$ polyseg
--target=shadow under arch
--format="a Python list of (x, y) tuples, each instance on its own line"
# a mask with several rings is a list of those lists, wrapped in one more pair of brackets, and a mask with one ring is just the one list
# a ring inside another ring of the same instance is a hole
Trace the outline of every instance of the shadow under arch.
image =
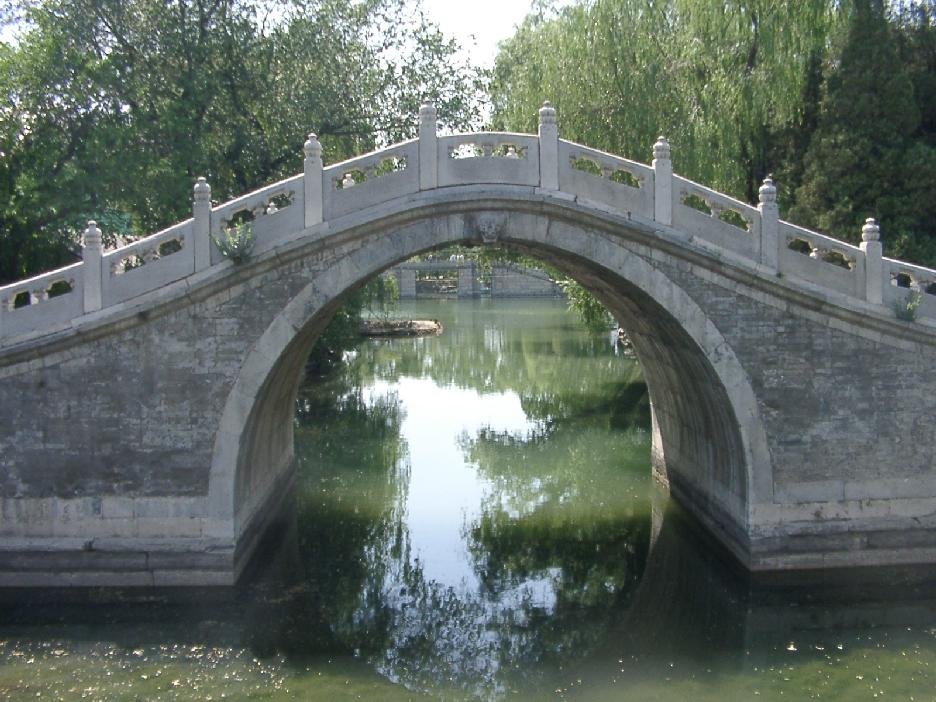
[(402, 224), (373, 228), (286, 304), (248, 354), (226, 403), (215, 441), (209, 480), (209, 500), (215, 514), (226, 515), (236, 545), (235, 560), (238, 572), (248, 558), (263, 527), (263, 515), (287, 490), (293, 455), (293, 416), (296, 393), (311, 346), (348, 295), (381, 271), (422, 252), (460, 243), (483, 241), (539, 258), (568, 273), (600, 298), (630, 333), (651, 394), (654, 471), (669, 484), (672, 493), (744, 564), (748, 555), (747, 529), (754, 504), (772, 501), (772, 473), (765, 433), (748, 377), (727, 341), (692, 297), (656, 266), (629, 248), (625, 228), (617, 238), (557, 213), (530, 213), (499, 203), (500, 210), (483, 201), (450, 213), (439, 207)]

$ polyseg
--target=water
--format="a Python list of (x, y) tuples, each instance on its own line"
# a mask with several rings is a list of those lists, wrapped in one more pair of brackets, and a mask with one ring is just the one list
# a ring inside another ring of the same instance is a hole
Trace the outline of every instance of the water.
[(649, 479), (648, 405), (636, 363), (617, 352), (608, 336), (583, 333), (559, 302), (419, 302), (406, 313), (444, 321), (443, 337), (363, 343), (340, 372), (301, 389), (295, 420), (299, 476), (293, 509), (269, 540), (246, 582), (234, 591), (73, 591), (0, 594), (0, 699), (290, 699), (313, 700), (516, 699), (521, 700), (936, 699), (936, 603), (933, 573), (920, 570), (768, 577), (756, 582), (738, 573)]

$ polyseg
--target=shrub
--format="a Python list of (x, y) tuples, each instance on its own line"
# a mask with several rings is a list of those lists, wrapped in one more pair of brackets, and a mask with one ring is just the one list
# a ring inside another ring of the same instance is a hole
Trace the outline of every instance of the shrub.
[(227, 228), (221, 238), (212, 238), (215, 245), (224, 257), (230, 259), (236, 266), (249, 261), (253, 246), (252, 230), (249, 223), (242, 223), (232, 227)]
[(911, 291), (907, 296), (902, 299), (898, 298), (895, 302), (895, 313), (898, 319), (905, 321), (911, 322), (915, 321), (918, 308), (922, 301), (922, 294), (918, 291)]

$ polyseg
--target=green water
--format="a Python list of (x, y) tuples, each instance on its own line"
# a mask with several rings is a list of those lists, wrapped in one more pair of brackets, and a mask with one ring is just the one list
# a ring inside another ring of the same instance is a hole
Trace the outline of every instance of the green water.
[(0, 689), (1, 699), (68, 699), (527, 700), (936, 699), (936, 579), (927, 571), (810, 574), (809, 578), (771, 576), (755, 583), (737, 572), (650, 480), (647, 400), (636, 364), (617, 350), (608, 336), (583, 333), (560, 302), (417, 302), (403, 313), (443, 321), (442, 337), (364, 342), (339, 372), (301, 387), (296, 414), (298, 477), (293, 507), (266, 543), (245, 582), (234, 591), (54, 591), (0, 594)]

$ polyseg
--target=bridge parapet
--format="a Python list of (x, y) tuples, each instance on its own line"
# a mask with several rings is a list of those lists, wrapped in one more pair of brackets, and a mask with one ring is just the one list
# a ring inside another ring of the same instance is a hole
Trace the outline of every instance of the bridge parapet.
[(109, 307), (185, 277), (193, 273), (195, 269), (193, 253), (193, 220), (189, 219), (151, 236), (103, 254), (101, 264), (101, 299), (103, 307)]
[[(240, 197), (211, 209), (209, 231), (212, 238), (219, 238), (229, 227), (245, 222), (249, 222), (258, 252), (271, 248), (286, 234), (304, 229), (303, 185), (304, 176), (300, 174)], [(224, 260), (218, 248), (212, 244), (210, 265), (218, 264)]]
[(893, 307), (900, 304), (906, 304), (909, 295), (919, 295), (919, 306), (916, 311), (919, 316), (936, 319), (936, 271), (894, 259), (882, 258), (884, 283), (883, 289), (883, 302), (886, 306)]
[(757, 261), (761, 250), (760, 233), (761, 214), (756, 208), (680, 176), (673, 176), (672, 227), (741, 255), (753, 261)]
[(629, 212), (651, 220), (654, 216), (654, 170), (646, 165), (564, 140), (559, 140), (558, 150), (560, 167), (559, 172), (559, 189), (564, 192), (619, 211)]
[(83, 314), (83, 263), (76, 264), (8, 285), (0, 289), (0, 344), (4, 338), (15, 337), (37, 331), (56, 328)]
[(779, 270), (785, 276), (796, 278), (861, 299), (866, 298), (865, 253), (860, 248), (789, 223), (781, 221), (779, 225)]
[(411, 140), (327, 167), (323, 172), (323, 196), (324, 217), (326, 221), (409, 194), (419, 192), (419, 140)]
[[(66, 327), (98, 306), (87, 301), (98, 295), (104, 309), (132, 300), (225, 261), (212, 241), (233, 225), (250, 221), (257, 254), (300, 236), (326, 236), (330, 224), (341, 217), (430, 189), (487, 184), (535, 188), (546, 196), (557, 191), (600, 209), (666, 230), (672, 229), (688, 246), (733, 254), (731, 259), (810, 293), (825, 290), (880, 307), (885, 315), (919, 297), (914, 314), (928, 325), (936, 322), (936, 271), (882, 256), (876, 225), (865, 225), (865, 241), (860, 248), (778, 219), (775, 188), (769, 177), (761, 189), (757, 208), (672, 173), (670, 146), (662, 136), (653, 146), (653, 162), (650, 166), (558, 138), (554, 109), (548, 103), (540, 110), (538, 135), (492, 132), (438, 136), (435, 109), (428, 104), (421, 107), (419, 137), (323, 168), (319, 141), (312, 134), (304, 145), (304, 172), (212, 208), (209, 185), (201, 178), (195, 188), (194, 217), (132, 244), (105, 253), (99, 260), (86, 251), (85, 261), (0, 288), (0, 346)], [(100, 274), (88, 267), (100, 264)]]
[(540, 185), (540, 165), (538, 136), (495, 132), (470, 133), (439, 137), (438, 160), (438, 187), (483, 183), (535, 186)]

